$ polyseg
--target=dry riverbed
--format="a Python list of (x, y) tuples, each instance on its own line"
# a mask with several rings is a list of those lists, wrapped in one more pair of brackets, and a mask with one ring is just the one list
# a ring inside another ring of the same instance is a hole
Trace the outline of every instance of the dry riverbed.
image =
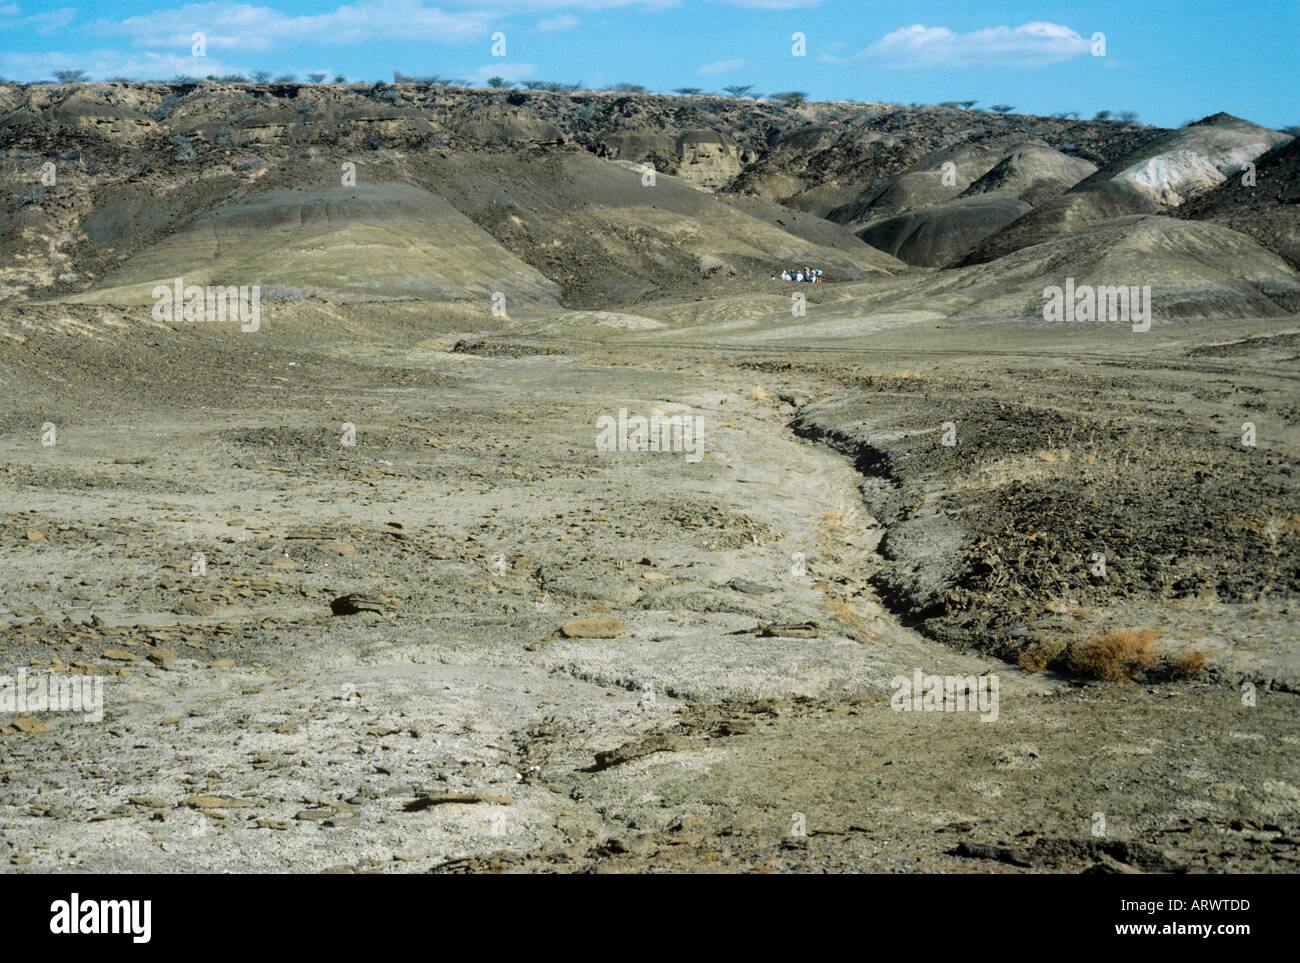
[[(285, 337), (234, 346), (191, 331), (160, 331), (146, 349), (89, 319), (7, 345), (0, 370), (11, 393), (0, 435), (0, 606), (5, 672), (103, 679), (103, 720), (67, 712), (0, 715), (0, 856), (12, 871), (1170, 871), (1295, 871), (1300, 831), (1294, 624), (1294, 409), (1279, 404), (1282, 361), (1250, 355), (1256, 399), (1199, 398), (1222, 411), (1222, 437), (1257, 403), (1260, 424), (1283, 425), (1253, 463), (1214, 448), (1208, 427), (1134, 458), (1142, 411), (1123, 424), (1080, 412), (1078, 398), (1101, 391), (1096, 370), (1050, 378), (1051, 360), (895, 366), (878, 361), (583, 350), (450, 350), (476, 340), (449, 320), (417, 342), (367, 318), (299, 331), (285, 319)], [(1209, 668), (1172, 681), (1154, 667), (1121, 684), (1069, 672), (1068, 651), (1114, 626), (1162, 629), (1160, 647), (1210, 649)], [(704, 454), (596, 450), (598, 419), (620, 413), (701, 418)], [(916, 673), (998, 679), (998, 712), (894, 712), (891, 680)], [(1203, 465), (1205, 535), (1191, 525), (1153, 543), (1155, 494), (1180, 489), (1180, 465)], [(1162, 361), (1135, 377), (1099, 364), (1115, 391), (1181, 375)], [(1087, 579), (1091, 552), (1105, 551), (1122, 591)], [(936, 444), (943, 421), (956, 422), (960, 446)], [(1045, 527), (1044, 489), (1066, 521)], [(1095, 473), (1090, 487), (1060, 467), (1083, 463)], [(1268, 519), (1281, 519), (1280, 550), (1269, 553)], [(1157, 578), (1145, 554), (1175, 556)], [(1021, 658), (1065, 640), (1057, 659)], [(1014, 386), (1032, 373), (1037, 393), (1017, 398)], [(1120, 476), (1105, 454), (1131, 454)], [(41, 445), (43, 424), (57, 427), (56, 445)], [(992, 435), (999, 418), (1019, 433)]]

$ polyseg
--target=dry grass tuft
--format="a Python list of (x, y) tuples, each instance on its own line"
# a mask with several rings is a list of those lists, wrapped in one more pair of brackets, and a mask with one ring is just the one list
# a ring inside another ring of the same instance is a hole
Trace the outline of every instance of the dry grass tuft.
[(1058, 614), (1070, 614), (1077, 618), (1086, 618), (1093, 615), (1094, 610), (1089, 607), (1080, 605), (1075, 599), (1048, 599), (1044, 606), (1046, 611)]
[(827, 511), (821, 516), (822, 520), (828, 523), (829, 529), (833, 532), (840, 532), (845, 528), (849, 519), (838, 512)]
[(1113, 682), (1132, 682), (1134, 675), (1153, 666), (1160, 659), (1154, 650), (1154, 641), (1162, 635), (1158, 629), (1130, 630), (1132, 629), (1111, 630), (1103, 635), (1093, 637), (1070, 653), (1068, 668), (1077, 675)]
[(1197, 650), (1175, 653), (1166, 658), (1171, 678), (1176, 680), (1196, 677), (1206, 672), (1209, 666), (1209, 657), (1205, 650)]
[(848, 528), (857, 518), (858, 512), (856, 507), (841, 498), (835, 509), (826, 511), (822, 514), (821, 519), (828, 524), (829, 531), (837, 534)]
[(1067, 640), (1062, 639), (1038, 639), (1025, 646), (1018, 654), (1017, 661), (1020, 666), (1030, 671), (1037, 672), (1045, 670), (1059, 659), (1065, 652), (1068, 646)]
[(870, 622), (857, 614), (845, 600), (836, 598), (826, 598), (825, 603), (826, 608), (833, 613), (844, 628), (849, 637), (862, 644), (881, 644), (880, 639), (870, 631)]

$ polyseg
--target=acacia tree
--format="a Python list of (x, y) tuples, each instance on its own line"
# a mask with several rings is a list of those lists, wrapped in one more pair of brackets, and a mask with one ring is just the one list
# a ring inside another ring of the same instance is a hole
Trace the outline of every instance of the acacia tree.
[(722, 88), (723, 90), (732, 96), (737, 98), (747, 96), (749, 92), (753, 89), (753, 85), (733, 85)]
[(771, 94), (771, 99), (784, 103), (788, 107), (797, 107), (805, 102), (807, 98), (807, 93), (799, 91), (788, 91)]

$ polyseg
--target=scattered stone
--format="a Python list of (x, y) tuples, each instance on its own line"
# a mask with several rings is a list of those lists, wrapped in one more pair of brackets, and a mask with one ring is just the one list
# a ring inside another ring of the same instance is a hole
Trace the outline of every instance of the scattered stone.
[(135, 661), (136, 657), (133, 653), (118, 649), (107, 649), (101, 655), (102, 658), (116, 661), (131, 662)]
[(148, 653), (147, 660), (159, 666), (163, 666), (176, 657), (177, 653), (175, 650), (164, 647), (156, 647)]
[(385, 611), (383, 604), (374, 597), (360, 594), (348, 594), (333, 599), (330, 604), (332, 614), (336, 616), (356, 614), (363, 612), (372, 612), (383, 615)]
[(689, 745), (688, 740), (682, 737), (661, 733), (657, 733), (639, 740), (635, 740), (624, 744), (615, 749), (596, 753), (596, 770), (604, 770), (654, 753), (676, 751)]
[(405, 811), (412, 812), (420, 811), (434, 806), (446, 804), (463, 804), (486, 803), (501, 805), (513, 805), (513, 797), (472, 793), (449, 793), (445, 794), (420, 796), (408, 803), (403, 807)]
[(820, 638), (819, 626), (812, 622), (803, 622), (805, 623), (773, 625), (760, 623), (758, 634), (765, 637)]
[(350, 556), (357, 554), (357, 548), (353, 544), (342, 542), (322, 542), (316, 547), (323, 552), (340, 556)]
[(39, 719), (33, 716), (14, 719), (11, 724), (14, 729), (21, 733), (29, 734), (49, 732), (53, 730)]
[(775, 587), (738, 577), (734, 577), (726, 583), (728, 587), (746, 594), (767, 594), (777, 591)]
[(1057, 869), (1065, 866), (1074, 867), (1084, 864), (1081, 872), (1102, 874), (1149, 872), (1169, 874), (1187, 872), (1187, 867), (1171, 859), (1163, 852), (1145, 844), (1120, 840), (1090, 840), (1038, 838), (1027, 849), (1008, 845), (986, 844), (963, 841), (950, 851), (952, 855), (967, 858), (992, 860), (1030, 869)]
[(336, 811), (332, 808), (324, 808), (320, 809), (315, 809), (301, 810), (295, 813), (294, 819), (301, 821), (325, 820), (335, 815)]
[(252, 801), (227, 796), (206, 794), (186, 797), (182, 799), (180, 804), (196, 809), (221, 809), (242, 808), (252, 806)]
[(600, 575), (562, 575), (546, 578), (543, 587), (548, 593), (610, 605), (629, 606), (635, 604), (640, 598), (642, 590), (635, 584), (624, 577)]
[(569, 638), (615, 638), (627, 630), (627, 626), (618, 619), (611, 617), (599, 617), (595, 618), (583, 618), (571, 620), (563, 624), (560, 630), (563, 635)]
[(176, 606), (173, 611), (178, 614), (186, 615), (205, 616), (215, 615), (217, 611), (217, 606), (212, 602), (196, 600), (187, 600)]

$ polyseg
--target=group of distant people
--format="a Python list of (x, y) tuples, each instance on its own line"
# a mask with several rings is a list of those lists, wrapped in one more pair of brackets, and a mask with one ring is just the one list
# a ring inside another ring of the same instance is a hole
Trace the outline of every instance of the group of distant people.
[(795, 270), (783, 269), (779, 276), (780, 280), (789, 281), (815, 283), (821, 281), (823, 272), (819, 269), (811, 269), (805, 266), (802, 270), (796, 269)]

